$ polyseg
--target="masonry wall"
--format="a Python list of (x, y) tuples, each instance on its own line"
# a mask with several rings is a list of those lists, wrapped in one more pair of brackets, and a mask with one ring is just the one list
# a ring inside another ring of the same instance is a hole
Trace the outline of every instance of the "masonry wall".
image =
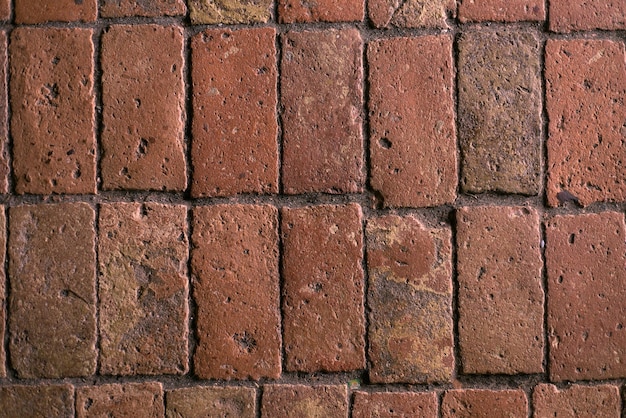
[(0, 249), (0, 417), (393, 417), (623, 417), (626, 374), (626, 52), (626, 2), (605, 0), (343, 0), (186, 0), (1, 0), (0, 5)]

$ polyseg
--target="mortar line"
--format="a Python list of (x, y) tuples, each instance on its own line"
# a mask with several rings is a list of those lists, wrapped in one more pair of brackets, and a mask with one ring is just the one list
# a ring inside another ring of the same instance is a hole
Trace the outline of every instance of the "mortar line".
[(184, 84), (185, 122), (183, 137), (184, 137), (184, 151), (186, 162), (186, 187), (183, 196), (190, 200), (192, 195), (193, 173), (192, 147), (193, 145), (193, 118), (194, 114), (193, 103), (193, 52), (191, 47), (192, 37), (190, 31), (183, 27), (183, 49), (182, 53), (183, 57), (182, 80)]
[(255, 394), (255, 417), (258, 418), (262, 418), (261, 412), (262, 406), (262, 399), (264, 390), (264, 386), (260, 384), (256, 387)]
[(188, 368), (185, 374), (193, 378), (195, 375), (194, 355), (198, 345), (197, 327), (198, 319), (198, 307), (194, 298), (194, 289), (193, 266), (192, 260), (193, 254), (193, 248), (194, 218), (195, 214), (192, 208), (187, 208), (186, 224), (188, 241), (187, 250), (187, 267), (188, 293), (187, 297), (188, 311), (188, 335), (187, 339), (188, 359)]

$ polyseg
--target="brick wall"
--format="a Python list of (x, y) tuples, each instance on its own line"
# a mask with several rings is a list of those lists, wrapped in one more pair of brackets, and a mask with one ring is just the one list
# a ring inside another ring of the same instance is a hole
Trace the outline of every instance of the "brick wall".
[(0, 417), (393, 417), (621, 417), (626, 377), (626, 2), (610, 0), (315, 0), (0, 0), (0, 316)]

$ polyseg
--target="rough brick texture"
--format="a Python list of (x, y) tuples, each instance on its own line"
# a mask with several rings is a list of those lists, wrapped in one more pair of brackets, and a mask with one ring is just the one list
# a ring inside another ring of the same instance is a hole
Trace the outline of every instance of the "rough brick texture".
[(458, 15), (461, 22), (478, 21), (500, 21), (504, 22), (527, 21), (540, 21), (545, 20), (546, 16), (545, 3), (543, 0), (461, 0), (459, 3)]
[(17, 386), (4, 386), (0, 387), (0, 418), (47, 417), (57, 417), (68, 418), (74, 416), (74, 388), (70, 385), (59, 385)]
[[(0, 250), (0, 265), (3, 266), (0, 270), (0, 341), (4, 341), (6, 317), (6, 292), (5, 288), (6, 276), (4, 267), (5, 263), (6, 233), (6, 225), (5, 208), (0, 205)], [(5, 344), (0, 344), (0, 378), (6, 377), (6, 359)]]
[(368, 7), (369, 16), (375, 27), (380, 28), (392, 27), (423, 28), (437, 28), (444, 29), (449, 27), (446, 21), (447, 17), (455, 15), (456, 5), (456, 0), (368, 0)]
[(100, 15), (103, 17), (118, 17), (141, 16), (147, 17), (174, 16), (182, 15), (186, 14), (187, 9), (184, 0), (145, 0), (141, 1), (131, 0), (103, 0), (100, 9)]
[(88, 22), (96, 21), (97, 15), (97, 0), (14, 0), (15, 22), (19, 24), (34, 24), (52, 21), (71, 22), (77, 21)]
[(0, 20), (4, 20), (5, 21), (10, 19), (11, 15), (11, 0), (0, 0)]
[(6, 32), (0, 30), (0, 193), (8, 193), (9, 170), (8, 129), (8, 106), (7, 73), (7, 47), (7, 37)]
[(256, 393), (255, 389), (246, 387), (190, 387), (188, 388), (177, 389), (166, 392), (166, 418), (209, 417), (256, 418)]
[(116, 418), (128, 417), (143, 418), (160, 418), (164, 416), (164, 409), (163, 390), (160, 383), (128, 383), (126, 384), (108, 384), (96, 386), (87, 386), (76, 389), (76, 418), (102, 417), (104, 416)]
[(411, 207), (434, 206), (454, 202), (457, 182), (456, 137), (454, 118), (452, 39), (448, 36), (427, 36), (418, 38), (399, 38), (370, 42), (367, 53), (369, 65), (369, 89), (371, 186), (380, 193), (384, 205), (394, 207), (402, 206)]
[(355, 204), (341, 206), (328, 205), (300, 208), (286, 208), (282, 209), (283, 293), (283, 328), (286, 368), (291, 371), (313, 372), (318, 371), (344, 371), (365, 368), (364, 315), (363, 299), (364, 291), (362, 260), (363, 244), (361, 207)]
[(584, 206), (597, 201), (614, 201), (623, 202), (626, 198), (626, 172), (624, 166), (626, 159), (626, 105), (624, 101), (626, 94), (626, 55), (624, 43), (606, 40), (548, 40), (546, 47), (546, 96), (549, 121), (549, 135), (547, 143), (548, 163), (548, 174), (547, 193), (548, 203), (554, 207), (571, 199)]
[(438, 401), (436, 393), (432, 392), (428, 393), (390, 392), (376, 392), (372, 393), (362, 392), (356, 392), (354, 395), (352, 415), (353, 418), (381, 418), (404, 417), (434, 417), (438, 416)]
[(15, 189), (18, 194), (83, 193), (96, 193), (95, 127), (93, 79), (94, 65), (94, 46), (92, 40), (92, 29), (18, 28), (12, 31), (9, 52), (11, 57), (10, 102), (12, 110), (11, 131), (13, 142), (13, 162)]
[(281, 66), (282, 75), (281, 79), (283, 131), (283, 163), (282, 167), (284, 191), (288, 194), (312, 192), (341, 193), (352, 193), (361, 191), (363, 186), (362, 91), (363, 72), (362, 65), (363, 42), (358, 31), (354, 29), (321, 31), (289, 32), (282, 39), (283, 52)]
[(606, 213), (556, 216), (546, 224), (546, 260), (548, 279), (548, 327), (550, 347), (550, 377), (551, 381), (576, 380), (597, 380), (626, 377), (626, 331), (624, 322), (626, 317), (626, 289), (623, 285), (626, 275), (624, 267), (626, 262), (626, 230), (623, 213)]
[(192, 195), (196, 197), (209, 196), (227, 196), (242, 193), (278, 193), (278, 155), (276, 107), (277, 103), (277, 70), (275, 40), (276, 32), (273, 28), (234, 30), (208, 30), (195, 36), (192, 41), (192, 67), (194, 116), (193, 121), (192, 163), (193, 167)]
[(564, 417), (568, 418), (583, 417), (593, 417), (616, 418), (620, 417), (621, 408), (619, 387), (611, 385), (587, 386), (574, 385), (570, 387), (560, 390), (556, 386), (549, 384), (541, 384), (536, 386), (533, 392), (533, 398), (534, 412), (536, 417)]
[(525, 418), (528, 416), (528, 401), (523, 390), (468, 390), (453, 390), (445, 392), (443, 397), (441, 409), (443, 418)]
[(228, 24), (247, 23), (266, 22), (270, 19), (274, 0), (188, 0), (188, 5), (190, 13), (190, 19), (193, 24)]
[(363, 20), (364, 16), (364, 0), (345, 0), (340, 2), (333, 0), (319, 0), (315, 2), (310, 2), (298, 0), (278, 0), (278, 15), (281, 23), (310, 22), (336, 22), (359, 21)]
[(607, 30), (621, 30), (626, 29), (626, 3), (620, 0), (595, 0), (591, 1), (581, 0), (550, 0), (549, 4), (550, 8), (549, 12), (550, 16), (550, 30), (558, 32), (568, 32), (582, 30), (604, 29)]
[(523, 207), (467, 207), (457, 211), (457, 260), (459, 291), (459, 343), (463, 369), (465, 373), (498, 374), (541, 373), (544, 345), (543, 331), (544, 297), (542, 286), (542, 270), (543, 266), (540, 249), (540, 233), (539, 216), (535, 210)]
[(265, 417), (342, 417), (348, 416), (348, 408), (347, 389), (346, 385), (328, 386), (280, 385), (268, 385), (264, 387), (262, 398), (261, 415)]
[(272, 206), (238, 205), (218, 205), (196, 208), (193, 213), (192, 264), (194, 299), (198, 307), (197, 318), (197, 335), (199, 339), (194, 359), (195, 372), (201, 379), (242, 379), (279, 378), (281, 371), (281, 348), (278, 261), (278, 210)]

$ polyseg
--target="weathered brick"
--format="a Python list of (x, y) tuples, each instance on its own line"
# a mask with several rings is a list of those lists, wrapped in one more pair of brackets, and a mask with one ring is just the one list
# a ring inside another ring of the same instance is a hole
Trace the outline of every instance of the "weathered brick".
[(332, 0), (319, 0), (315, 2), (311, 2), (296, 0), (278, 0), (278, 15), (281, 23), (310, 22), (339, 22), (362, 21), (364, 18), (364, 0), (346, 0), (339, 2)]
[(195, 208), (193, 213), (192, 264), (194, 299), (198, 307), (197, 316), (197, 329), (198, 345), (195, 353), (194, 362), (196, 375), (204, 379), (242, 379), (279, 378), (281, 371), (280, 298), (279, 292), (278, 253), (278, 210), (272, 206), (236, 205), (217, 205)]
[(524, 391), (520, 390), (452, 390), (444, 393), (441, 409), (443, 418), (453, 417), (458, 418), (517, 418), (526, 418), (528, 415), (528, 402)]
[(11, 0), (0, 0), (0, 20), (2, 20), (6, 21), (10, 19), (11, 15)]
[(140, 16), (149, 17), (174, 16), (185, 15), (187, 10), (184, 0), (145, 0), (141, 1), (131, 0), (103, 0), (100, 9), (100, 15), (105, 18), (118, 17)]
[(196, 386), (187, 388), (171, 390), (166, 392), (166, 418), (190, 418), (194, 417), (219, 418), (223, 417), (256, 418), (256, 392), (254, 388), (242, 387), (200, 387)]
[(209, 196), (226, 196), (241, 193), (278, 193), (278, 154), (276, 110), (277, 100), (277, 71), (275, 42), (276, 32), (273, 28), (235, 30), (208, 30), (192, 38), (193, 109), (192, 148), (193, 177), (191, 192), (194, 197)]
[(188, 250), (187, 229), (187, 211), (185, 206), (149, 203), (102, 204), (99, 215), (99, 292), (101, 352), (100, 359), (100, 373), (105, 374), (134, 375), (139, 374), (173, 374), (186, 372), (188, 367), (187, 336), (188, 303), (187, 254)]
[(284, 279), (283, 322), (286, 368), (291, 371), (313, 372), (318, 371), (344, 371), (365, 368), (364, 337), (365, 332), (363, 299), (364, 291), (362, 260), (363, 245), (361, 207), (355, 204), (342, 206), (327, 205), (299, 208), (283, 208), (282, 213), (283, 275)]
[(546, 224), (546, 260), (548, 279), (548, 327), (550, 347), (550, 377), (551, 381), (608, 379), (626, 377), (626, 332), (624, 319), (626, 315), (626, 289), (623, 285), (626, 275), (624, 268), (626, 260), (626, 230), (623, 214), (607, 212), (599, 214), (556, 216)]
[(522, 207), (467, 207), (457, 211), (457, 256), (459, 291), (459, 340), (461, 360), (464, 373), (495, 374), (541, 373), (544, 344), (543, 332), (544, 296), (542, 285), (542, 260), (540, 246), (541, 237), (538, 213), (533, 209)]
[(165, 415), (163, 393), (163, 389), (161, 383), (128, 383), (124, 384), (109, 384), (76, 388), (76, 418), (103, 417), (161, 418)]
[(591, 30), (596, 29), (615, 30), (626, 29), (626, 3), (620, 0), (595, 0), (591, 1), (581, 0), (550, 0), (549, 5), (550, 25), (550, 30), (558, 32), (568, 32), (580, 30)]
[(15, 0), (15, 22), (19, 24), (34, 24), (52, 21), (58, 21), (67, 22), (78, 21), (91, 22), (97, 20), (97, 0)]
[(456, 0), (368, 0), (368, 12), (371, 20), (375, 27), (380, 28), (392, 26), (398, 27), (419, 28), (439, 28), (443, 29), (449, 27), (446, 20), (449, 16), (454, 17), (456, 9)]
[(462, 188), (465, 192), (481, 193), (490, 191), (531, 195), (538, 194), (541, 187), (540, 167), (541, 163), (542, 90), (541, 81), (540, 45), (535, 33), (506, 30), (491, 32), (480, 30), (471, 30), (463, 33), (459, 40), (459, 137), (462, 159)]
[(436, 392), (422, 393), (398, 392), (376, 392), (372, 393), (362, 392), (356, 392), (354, 396), (352, 415), (353, 418), (381, 418), (404, 417), (438, 417), (438, 400)]
[(273, 0), (188, 0), (188, 5), (190, 12), (191, 24), (230, 24), (245, 23), (266, 22), (271, 18), (273, 5)]
[(110, 27), (102, 36), (102, 46), (103, 122), (101, 163), (103, 187), (107, 189), (182, 190), (186, 189), (186, 170), (184, 137), (185, 121), (185, 90), (183, 80), (183, 52), (184, 42), (182, 29), (174, 26), (140, 25), (132, 26), (119, 25)]
[(85, 203), (67, 203), (51, 205), (21, 206), (11, 208), (9, 214), (9, 236), (8, 247), (10, 288), (9, 299), (9, 323), (11, 364), (21, 378), (56, 378), (86, 376), (94, 374), (96, 366), (96, 295), (95, 214), (93, 209)]
[(369, 42), (368, 50), (370, 94), (370, 132), (371, 186), (381, 194), (384, 206), (403, 207), (436, 206), (453, 202), (456, 196), (457, 177), (456, 134), (454, 119), (452, 39), (447, 35), (412, 38), (399, 38)]
[(459, 4), (458, 14), (460, 22), (479, 21), (498, 21), (505, 22), (528, 21), (541, 21), (546, 19), (545, 1), (541, 0), (461, 0)]
[(362, 56), (363, 42), (357, 29), (340, 30), (289, 32), (282, 38), (283, 48), (281, 67), (281, 79), (283, 131), (283, 184), (285, 193), (296, 194), (309, 192), (348, 193), (361, 192), (364, 183), (363, 160), (362, 116), (363, 98), (362, 83), (363, 79)]
[(69, 418), (74, 418), (74, 388), (70, 385), (46, 385), (40, 384), (36, 386), (4, 386), (0, 387), (0, 418), (48, 417)]
[(626, 105), (624, 99), (626, 95), (626, 78), (625, 47), (623, 43), (607, 40), (548, 40), (546, 47), (546, 62), (545, 66), (547, 111), (549, 119), (549, 136), (547, 141), (548, 171), (547, 196), (549, 205), (554, 206), (569, 200), (574, 200), (584, 206), (597, 201), (626, 201), (626, 171), (623, 166), (626, 159)]
[(560, 390), (555, 386), (550, 384), (538, 384), (533, 391), (533, 396), (534, 416), (539, 418), (544, 417), (587, 417), (620, 418), (621, 405), (619, 387), (610, 385), (588, 386), (574, 385), (570, 387)]
[(12, 110), (11, 127), (13, 143), (13, 163), (16, 192), (20, 194), (78, 193), (96, 193), (95, 120), (93, 81), (93, 66), (94, 46), (92, 40), (92, 29), (18, 28), (12, 31), (9, 52), (11, 57), (10, 100)]
[[(0, 341), (4, 343), (6, 318), (5, 314), (6, 304), (6, 295), (5, 286), (6, 276), (4, 267), (5, 263), (6, 243), (6, 223), (5, 210), (4, 206), (0, 206), (0, 284)], [(0, 344), (0, 378), (6, 377), (5, 363), (6, 365), (6, 356), (4, 344)]]
[(261, 412), (262, 417), (302, 417), (306, 418), (323, 417), (344, 417), (348, 415), (348, 409), (347, 386), (343, 385), (306, 386), (302, 385), (266, 385), (263, 389)]
[(448, 228), (428, 229), (412, 216), (402, 217), (392, 215), (369, 220), (366, 228), (369, 281), (368, 302), (369, 306), (370, 380), (375, 383), (421, 383), (437, 381), (450, 381), (454, 368), (453, 344), (451, 240), (451, 233)]
[(8, 141), (8, 106), (7, 75), (7, 65), (8, 61), (7, 50), (7, 37), (6, 32), (0, 30), (0, 193), (8, 193), (9, 162)]

